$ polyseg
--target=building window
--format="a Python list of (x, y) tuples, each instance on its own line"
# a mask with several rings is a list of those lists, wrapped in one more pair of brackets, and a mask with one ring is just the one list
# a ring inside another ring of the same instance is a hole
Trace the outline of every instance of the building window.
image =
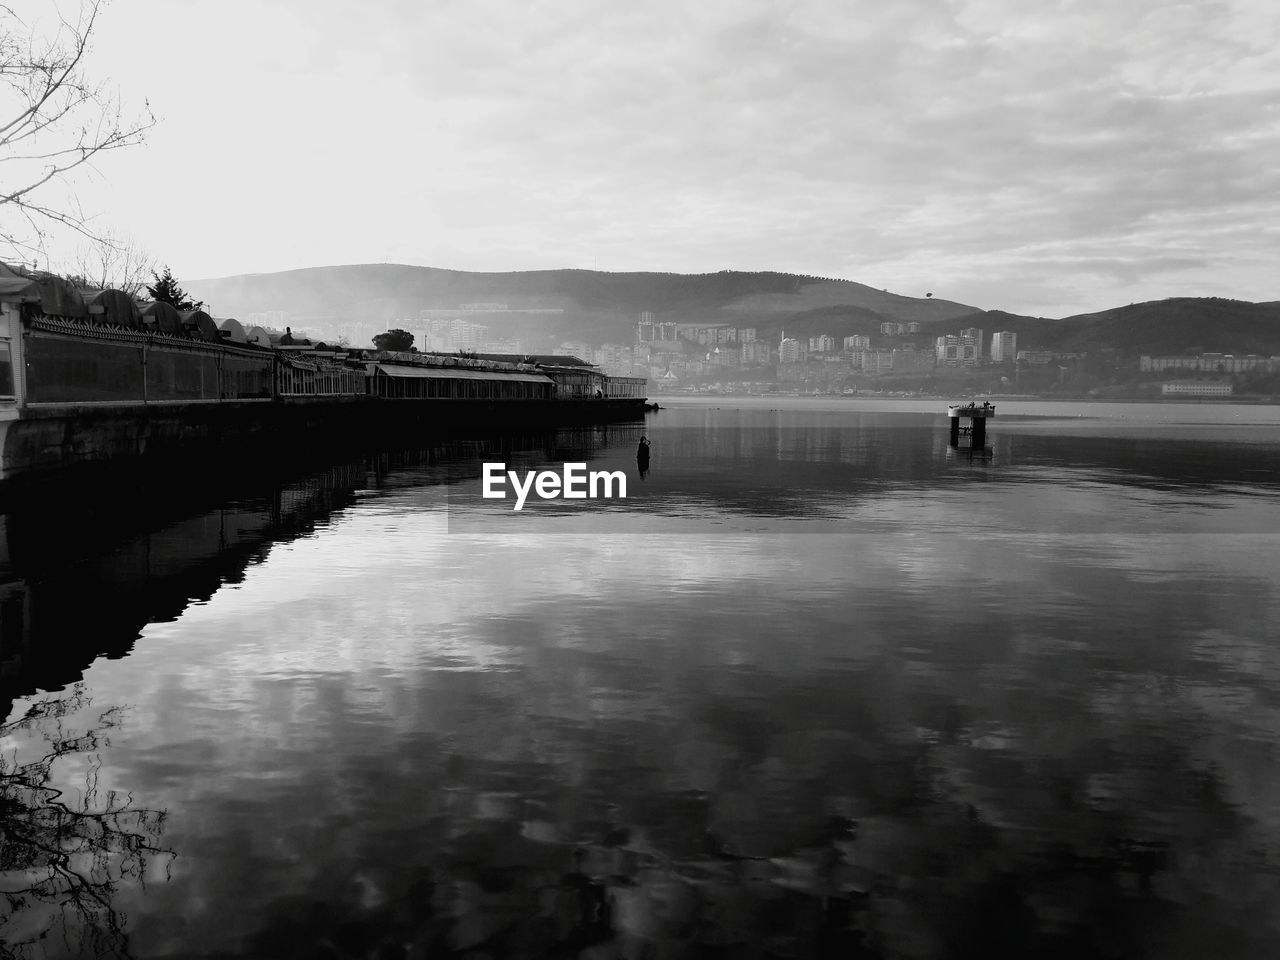
[(0, 398), (14, 398), (15, 392), (10, 341), (0, 338)]

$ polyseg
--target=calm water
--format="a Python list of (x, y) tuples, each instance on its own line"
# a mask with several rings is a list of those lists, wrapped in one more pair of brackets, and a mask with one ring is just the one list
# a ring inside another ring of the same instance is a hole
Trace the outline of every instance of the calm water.
[[(328, 466), (13, 504), (0, 520), (0, 886), (0, 956), (405, 957), (1275, 957), (1280, 947), (1280, 407), (1000, 403), (985, 453), (950, 449), (938, 403), (780, 400), (679, 401), (640, 424), (383, 454)], [(479, 498), (481, 462), (493, 460), (524, 470), (575, 460), (630, 473), (627, 500), (502, 502)], [(650, 473), (639, 478), (633, 451), (642, 432), (654, 441)]]

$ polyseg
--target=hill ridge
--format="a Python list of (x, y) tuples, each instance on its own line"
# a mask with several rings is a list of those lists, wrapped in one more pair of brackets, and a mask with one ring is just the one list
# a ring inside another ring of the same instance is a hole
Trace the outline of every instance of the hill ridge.
[[(519, 337), (533, 344), (551, 345), (569, 339), (593, 344), (631, 342), (642, 311), (663, 322), (754, 327), (763, 338), (785, 331), (797, 335), (877, 333), (883, 321), (919, 321), (921, 339), (980, 326), (988, 337), (998, 329), (1017, 332), (1019, 346), (1070, 351), (1110, 348), (1126, 353), (1177, 353), (1194, 350), (1280, 354), (1280, 300), (1259, 303), (1220, 297), (1170, 297), (1054, 319), (1028, 316), (931, 297), (910, 297), (848, 279), (778, 271), (724, 270), (694, 274), (658, 271), (602, 271), (571, 267), (515, 271), (469, 271), (395, 263), (314, 266), (186, 282), (187, 289), (208, 302), (221, 317), (283, 311), (294, 325), (329, 337), (351, 328), (360, 342), (393, 324), (426, 325), (425, 312), (437, 317), (453, 312), (490, 327), (493, 338)], [(508, 311), (475, 309), (476, 304), (504, 304)]]

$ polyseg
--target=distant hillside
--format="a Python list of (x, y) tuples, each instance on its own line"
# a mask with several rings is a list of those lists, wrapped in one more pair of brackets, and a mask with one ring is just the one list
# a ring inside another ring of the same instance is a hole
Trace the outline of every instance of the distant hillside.
[(1280, 355), (1280, 303), (1256, 303), (1218, 298), (1172, 298), (1128, 305), (1104, 311), (1058, 319), (1033, 318), (999, 311), (980, 311), (957, 319), (950, 326), (983, 328), (986, 337), (998, 329), (1016, 332), (1019, 347), (1052, 349), (1067, 352), (1090, 352), (1109, 347), (1127, 356), (1217, 352), (1244, 354)]
[(1178, 353), (1202, 351), (1271, 354), (1280, 354), (1280, 303), (1256, 303), (1218, 298), (1175, 298), (1120, 307), (1098, 313), (1069, 318), (1063, 323), (1080, 322), (1081, 330), (1063, 339), (1065, 349), (1084, 350), (1091, 345), (1107, 345), (1129, 353)]
[(300, 326), (310, 323), (320, 327), (352, 322), (380, 324), (418, 316), (421, 310), (455, 310), (463, 304), (503, 303), (511, 310), (560, 310), (558, 315), (468, 314), (474, 320), (488, 324), (496, 335), (521, 332), (521, 328), (596, 342), (630, 340), (640, 311), (649, 311), (659, 320), (686, 323), (768, 324), (810, 310), (844, 305), (898, 320), (943, 320), (973, 312), (976, 308), (947, 301), (904, 297), (853, 282), (770, 272), (749, 273), (728, 271), (711, 274), (611, 273), (583, 270), (559, 270), (504, 273), (476, 273), (392, 264), (375, 264), (316, 268), (188, 282), (186, 287), (224, 317), (276, 310), (286, 311)]
[(804, 338), (827, 334), (840, 338), (856, 334), (878, 337), (881, 323), (898, 318), (863, 307), (847, 305), (825, 307), (784, 314), (780, 313), (756, 323), (759, 338), (776, 341), (783, 334), (789, 337)]
[[(969, 327), (1017, 332), (1019, 347), (1087, 352), (1109, 347), (1128, 355), (1213, 351), (1280, 355), (1280, 302), (1254, 303), (1216, 298), (1178, 298), (1142, 303), (1060, 319), (1035, 318), (936, 299), (904, 297), (851, 281), (771, 272), (722, 272), (710, 274), (612, 273), (583, 270), (478, 273), (389, 264), (312, 268), (183, 283), (192, 295), (205, 301), (222, 317), (278, 310), (288, 312), (292, 325), (324, 335), (340, 326), (361, 323), (384, 329), (395, 320), (417, 320), (423, 309), (445, 317), (458, 315), (489, 326), (493, 337), (520, 336), (535, 350), (569, 338), (593, 343), (631, 342), (639, 312), (649, 311), (660, 321), (755, 326), (762, 339), (776, 339), (782, 332), (803, 338), (825, 333), (841, 338), (858, 332), (876, 337), (884, 320), (921, 322), (917, 345), (926, 347), (936, 336)], [(460, 310), (462, 304), (504, 304), (508, 311)], [(550, 311), (531, 315), (520, 310)]]

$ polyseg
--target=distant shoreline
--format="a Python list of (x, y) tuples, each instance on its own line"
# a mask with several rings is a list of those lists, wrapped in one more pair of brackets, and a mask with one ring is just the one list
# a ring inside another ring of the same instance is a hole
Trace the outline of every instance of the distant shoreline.
[(976, 398), (994, 401), (1039, 402), (1055, 403), (1074, 402), (1125, 404), (1212, 405), (1280, 405), (1280, 397), (1237, 396), (1225, 397), (1104, 397), (1084, 395), (978, 394), (967, 395), (917, 394), (908, 395), (886, 394), (826, 394), (798, 393), (688, 392), (690, 393), (650, 394), (649, 401), (678, 401), (682, 399), (800, 399), (823, 400), (889, 400), (935, 402), (957, 402)]

